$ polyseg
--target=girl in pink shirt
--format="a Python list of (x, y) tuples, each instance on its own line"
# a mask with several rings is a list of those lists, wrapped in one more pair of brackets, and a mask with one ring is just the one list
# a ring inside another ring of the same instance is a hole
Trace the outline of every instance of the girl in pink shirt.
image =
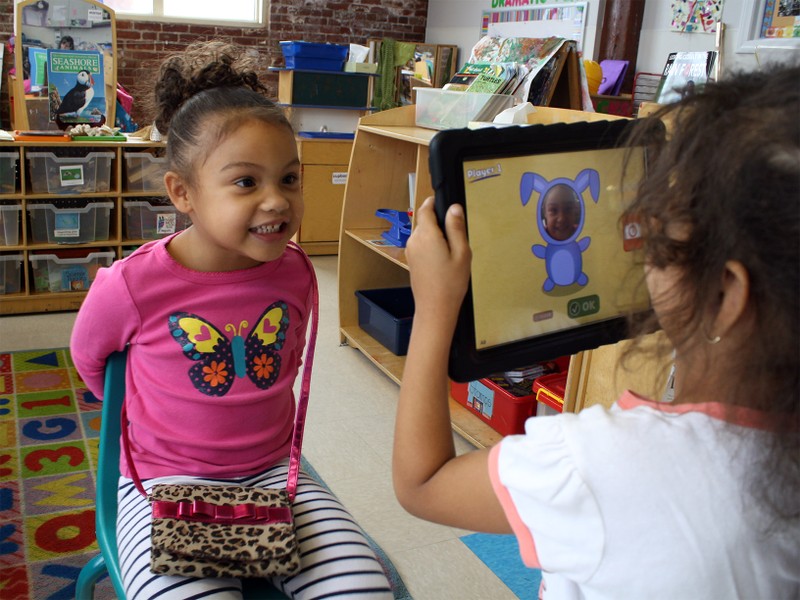
[(634, 124), (638, 142), (648, 142), (648, 172), (626, 214), (641, 223), (646, 261), (644, 273), (656, 319), (670, 343), (664, 351), (675, 356), (674, 402), (657, 404), (628, 391), (609, 411), (598, 404), (580, 413), (528, 419), (524, 434), (507, 437), (493, 448), (455, 456), (448, 412), (446, 373), (449, 347), (470, 276), (471, 255), (462, 207), (451, 205), (445, 220), (446, 237), (438, 226), (431, 198), (415, 213), (416, 223), (406, 249), (416, 307), (397, 415), (393, 464), (395, 492), (405, 509), (425, 519), (467, 529), (516, 534), (525, 563), (542, 569), (544, 597), (561, 599), (676, 598), (796, 598), (800, 596), (800, 324), (800, 66), (774, 67), (763, 71), (732, 75), (660, 111), (670, 124), (668, 140), (647, 138), (650, 119)]
[[(303, 217), (300, 165), (293, 130), (280, 108), (268, 100), (253, 68), (235, 47), (214, 42), (196, 45), (163, 63), (155, 89), (156, 127), (167, 136), (168, 171), (163, 181), (175, 208), (191, 218), (192, 227), (162, 240), (147, 243), (127, 258), (99, 272), (78, 315), (70, 344), (75, 365), (92, 393), (102, 396), (105, 359), (113, 352), (128, 348), (126, 405), (131, 458), (147, 490), (157, 483), (233, 483), (246, 486), (285, 487), (296, 406), (293, 389), (303, 352), (314, 283), (311, 264), (298, 247), (287, 247)], [(332, 494), (305, 474), (301, 474), (293, 511), (302, 561), (299, 574), (275, 579), (273, 583), (293, 599), (343, 594), (365, 594), (391, 599), (392, 591), (382, 568), (361, 529)], [(160, 576), (149, 572), (151, 515), (148, 501), (132, 486), (130, 466), (122, 453), (117, 534), (121, 571), (128, 598), (153, 598), (166, 592), (170, 598), (241, 598), (240, 580)]]

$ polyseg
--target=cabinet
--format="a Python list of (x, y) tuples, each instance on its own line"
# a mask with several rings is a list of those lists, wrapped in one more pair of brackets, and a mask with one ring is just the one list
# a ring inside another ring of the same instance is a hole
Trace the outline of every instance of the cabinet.
[(341, 213), (353, 140), (319, 139), (297, 138), (302, 172), (302, 189), (305, 211), (297, 237), (299, 244), (309, 255), (336, 254), (338, 250)]
[[(374, 215), (378, 208), (407, 210), (409, 203), (409, 173), (416, 174), (413, 205), (415, 210), (426, 197), (433, 194), (428, 163), (430, 142), (437, 131), (415, 127), (415, 106), (406, 106), (361, 118), (356, 134), (342, 212), (339, 254), (339, 304), (340, 340), (360, 351), (382, 371), (397, 383), (402, 380), (405, 358), (390, 352), (359, 326), (356, 290), (410, 286), (404, 248), (373, 244), (387, 228), (386, 221)], [(643, 381), (649, 382), (654, 376), (651, 370), (645, 374), (617, 371), (608, 367), (617, 363), (622, 346), (618, 344), (582, 353), (573, 357), (567, 383), (565, 410), (578, 410), (587, 405), (587, 394), (612, 399), (619, 388), (630, 387), (659, 397), (657, 390), (662, 388), (668, 366), (656, 369), (661, 378), (652, 391), (639, 385)], [(452, 427), (475, 446), (484, 447), (495, 444), (501, 436), (451, 398), (450, 407)], [(535, 122), (548, 123), (606, 119), (610, 116), (538, 106), (532, 118)]]
[[(4, 234), (0, 241), (0, 260), (10, 257), (20, 266), (17, 286), (5, 281), (0, 291), (0, 315), (71, 310), (79, 308), (86, 294), (85, 283), (78, 278), (74, 286), (59, 284), (54, 292), (33, 275), (50, 256), (65, 258), (66, 264), (85, 263), (72, 255), (96, 253), (99, 259), (89, 262), (89, 271), (122, 257), (126, 252), (150, 240), (187, 226), (188, 222), (170, 206), (156, 205), (166, 196), (160, 176), (163, 168), (152, 154), (163, 151), (164, 144), (155, 142), (35, 142), (0, 142), (0, 156), (15, 155), (0, 171), (0, 213)], [(152, 209), (158, 211), (158, 228), (146, 224)], [(68, 274), (60, 273), (63, 280), (69, 279)], [(2, 260), (7, 268), (12, 261)]]

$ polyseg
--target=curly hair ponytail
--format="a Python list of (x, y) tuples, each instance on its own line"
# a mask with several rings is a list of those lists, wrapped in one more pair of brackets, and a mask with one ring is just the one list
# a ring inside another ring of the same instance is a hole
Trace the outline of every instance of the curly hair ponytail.
[(242, 48), (220, 40), (190, 44), (185, 51), (168, 57), (161, 65), (151, 101), (153, 121), (161, 134), (167, 136), (167, 153), (170, 169), (179, 173), (191, 183), (195, 160), (211, 149), (237, 124), (253, 119), (280, 126), (291, 127), (282, 110), (265, 96), (266, 88), (259, 79), (256, 58), (247, 54)]

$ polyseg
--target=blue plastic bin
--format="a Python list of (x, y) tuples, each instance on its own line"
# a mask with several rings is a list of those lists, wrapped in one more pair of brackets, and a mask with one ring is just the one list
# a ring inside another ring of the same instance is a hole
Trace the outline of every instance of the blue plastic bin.
[(349, 49), (346, 45), (329, 44), (294, 41), (281, 41), (280, 46), (286, 62), (286, 67), (290, 69), (298, 69), (332, 71), (342, 71)]
[(358, 321), (361, 328), (396, 355), (402, 356), (407, 353), (413, 319), (414, 307), (413, 295), (409, 286), (401, 288), (387, 288), (357, 291), (355, 293), (358, 299)]

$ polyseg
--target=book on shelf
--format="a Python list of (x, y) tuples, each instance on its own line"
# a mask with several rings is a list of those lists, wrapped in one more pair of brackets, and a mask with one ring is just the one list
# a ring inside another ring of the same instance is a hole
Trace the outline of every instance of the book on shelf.
[(654, 73), (646, 73), (642, 72), (637, 74), (634, 80), (633, 97), (633, 101), (653, 101), (656, 95), (662, 79), (661, 75)]
[(552, 88), (557, 82), (560, 71), (560, 66), (567, 56), (563, 51), (566, 44), (576, 45), (574, 41), (555, 36), (540, 38), (485, 36), (473, 47), (469, 62), (511, 62), (517, 66), (517, 81), (509, 93), (513, 95), (521, 102), (530, 101), (534, 104), (534, 99), (541, 98), (547, 99)]
[(454, 69), (456, 56), (456, 49), (448, 46), (441, 46), (437, 48), (435, 75), (438, 79), (434, 84), (434, 87), (443, 87), (449, 81), (450, 75)]
[(44, 48), (30, 46), (28, 49), (30, 68), (30, 80), (31, 92), (39, 92), (46, 83), (47, 61), (47, 50)]
[(50, 120), (68, 124), (88, 123), (92, 125), (102, 125), (106, 119), (106, 107), (103, 57), (100, 52), (92, 51), (60, 50), (48, 49), (47, 54), (47, 69), (50, 110)]
[(502, 94), (507, 93), (512, 88), (516, 81), (518, 69), (516, 63), (474, 63), (466, 62), (442, 89), (450, 91), (464, 91), (481, 93)]
[(471, 63), (467, 62), (459, 69), (443, 87), (444, 90), (451, 91), (466, 91), (471, 84), (477, 77), (480, 72), (489, 67), (489, 63)]
[(660, 104), (668, 104), (680, 100), (683, 94), (700, 92), (704, 84), (711, 79), (717, 55), (717, 51), (703, 51), (699, 52), (674, 52), (669, 54), (663, 71), (660, 85), (655, 100)]
[(490, 71), (480, 73), (466, 90), (468, 92), (499, 94), (508, 94), (515, 84), (517, 79), (517, 67), (512, 63), (505, 63), (493, 65)]
[(655, 73), (650, 73), (640, 72), (635, 76), (632, 98), (632, 103), (633, 115), (637, 117), (639, 106), (644, 102), (654, 102), (662, 79), (662, 75)]

